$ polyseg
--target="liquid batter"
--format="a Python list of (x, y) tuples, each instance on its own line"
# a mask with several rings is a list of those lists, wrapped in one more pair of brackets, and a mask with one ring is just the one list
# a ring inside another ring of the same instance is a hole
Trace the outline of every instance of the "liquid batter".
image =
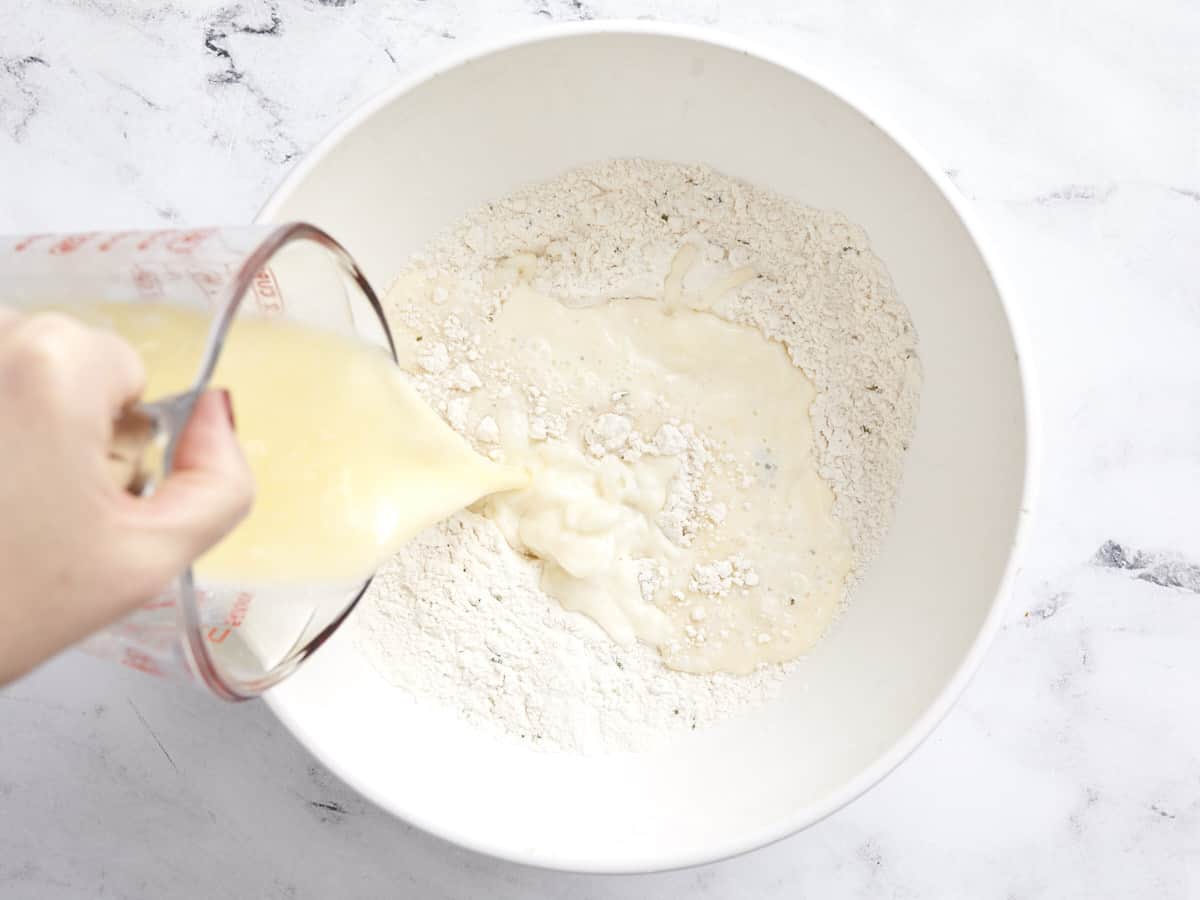
[[(426, 406), (391, 360), (379, 350), (327, 332), (283, 320), (244, 316), (234, 320), (210, 386), (230, 389), (236, 413), (238, 436), (256, 480), (256, 497), (250, 516), (196, 564), (198, 574), (217, 581), (262, 582), (307, 580), (338, 581), (364, 577), (416, 533), (489, 493), (526, 486), (529, 475), (521, 468), (497, 465), (476, 454), (469, 444)], [(150, 400), (187, 389), (196, 377), (211, 319), (165, 304), (112, 304), (66, 310), (93, 323), (110, 327), (127, 339), (141, 355), (149, 378), (144, 396)]]
[[(691, 672), (752, 672), (760, 663), (792, 660), (815, 644), (838, 610), (853, 557), (850, 540), (833, 514), (834, 493), (817, 473), (808, 408), (817, 393), (780, 344), (766, 341), (758, 331), (704, 312), (721, 294), (755, 275), (740, 269), (684, 291), (684, 280), (697, 254), (686, 244), (677, 255), (658, 297), (628, 298), (573, 309), (529, 287), (538, 262), (531, 254), (510, 258), (493, 273), (506, 295), (479, 351), (506, 371), (506, 382), (535, 390), (540, 414), (531, 419), (527, 395), (486, 381), (470, 398), (471, 417), (506, 462), (527, 467), (533, 478), (527, 488), (489, 497), (481, 506), (515, 550), (541, 561), (543, 590), (567, 608), (589, 615), (622, 645), (639, 640), (658, 647), (667, 666)], [(455, 286), (411, 274), (397, 283), (388, 301), (420, 306), (437, 292), (454, 296)], [(704, 494), (705, 519), (678, 520), (672, 497), (686, 481)]]

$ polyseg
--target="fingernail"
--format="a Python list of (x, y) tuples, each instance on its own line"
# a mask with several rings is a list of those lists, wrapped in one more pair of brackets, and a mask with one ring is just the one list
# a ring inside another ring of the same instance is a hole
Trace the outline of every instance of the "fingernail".
[(222, 399), (226, 414), (230, 427), (236, 430), (236, 421), (233, 409), (231, 395), (227, 389), (219, 389), (218, 392)]

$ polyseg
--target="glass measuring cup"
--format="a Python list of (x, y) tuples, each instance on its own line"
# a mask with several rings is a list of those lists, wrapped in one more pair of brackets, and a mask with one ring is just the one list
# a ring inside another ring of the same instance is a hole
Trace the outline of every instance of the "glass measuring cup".
[[(29, 309), (53, 307), (67, 313), (100, 303), (165, 303), (203, 314), (208, 322), (204, 343), (179, 348), (195, 377), (167, 396), (145, 397), (140, 409), (154, 430), (137, 489), (145, 493), (170, 472), (175, 441), (212, 376), (226, 338), (248, 316), (281, 317), (377, 345), (395, 358), (395, 349), (377, 297), (354, 261), (336, 241), (310, 224), (274, 226), (0, 237), (0, 304)], [(338, 628), (371, 581), (311, 584), (233, 584), (202, 580), (189, 568), (163, 593), (120, 622), (84, 642), (82, 649), (147, 673), (195, 679), (226, 700), (254, 697), (291, 673)], [(280, 373), (281, 390), (286, 390), (286, 373)]]

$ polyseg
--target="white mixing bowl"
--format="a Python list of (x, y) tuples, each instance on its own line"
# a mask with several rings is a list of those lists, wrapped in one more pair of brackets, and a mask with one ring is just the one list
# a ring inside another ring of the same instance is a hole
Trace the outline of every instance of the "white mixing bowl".
[(349, 248), (378, 288), (386, 289), (401, 260), (466, 210), (587, 161), (633, 156), (702, 163), (809, 204), (839, 210), (864, 227), (916, 323), (925, 375), (920, 411), (891, 535), (850, 607), (778, 700), (651, 752), (591, 758), (523, 750), (421, 710), (384, 682), (341, 633), (267, 700), (280, 718), (319, 759), (357, 790), (408, 822), (464, 846), (522, 863), (585, 871), (646, 871), (702, 863), (767, 844), (827, 816), (878, 781), (927, 736), (965, 686), (997, 626), (999, 605), (1028, 503), (1031, 416), (1022, 343), (954, 190), (936, 168), (829, 88), (737, 40), (687, 28), (602, 23), (552, 30), (459, 60), (392, 89), (352, 115), (298, 166), (262, 212), (263, 221), (307, 220), (326, 228)]

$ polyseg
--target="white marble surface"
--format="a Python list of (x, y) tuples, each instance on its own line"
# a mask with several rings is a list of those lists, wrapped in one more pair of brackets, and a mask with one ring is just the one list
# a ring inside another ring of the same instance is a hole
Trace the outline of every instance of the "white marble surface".
[[(20, 898), (425, 897), (763, 897), (1182, 898), (1200, 895), (1200, 569), (1200, 228), (1200, 9), (1184, 0), (1007, 3), (732, 0), (476, 0), (151, 2), (147, 0), (7, 0), (0, 36), (0, 232), (248, 220), (293, 161), (354, 104), (408, 72), (483, 37), (576, 18), (639, 17), (705, 22), (761, 39), (833, 73), (857, 95), (886, 106), (944, 166), (985, 223), (1031, 328), (1042, 397), (1043, 492), (1030, 547), (999, 640), (963, 701), (915, 757), (867, 797), (807, 832), (746, 857), (695, 870), (636, 878), (568, 876), (507, 865), (444, 845), (380, 814), (326, 774), (259, 704), (233, 707), (71, 654), (0, 694), (0, 896)], [(1094, 564), (1098, 548), (1119, 541), (1134, 569)], [(1194, 564), (1164, 565), (1165, 553)]]

